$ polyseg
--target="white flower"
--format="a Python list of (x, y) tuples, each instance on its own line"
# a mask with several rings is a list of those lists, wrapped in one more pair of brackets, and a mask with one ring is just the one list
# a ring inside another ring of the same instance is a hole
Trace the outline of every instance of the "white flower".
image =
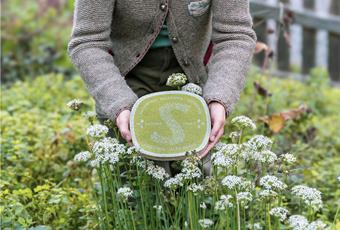
[(261, 151), (270, 149), (272, 144), (273, 143), (271, 139), (262, 135), (256, 135), (250, 139), (245, 143), (246, 147), (252, 150), (257, 151)]
[(301, 185), (297, 185), (292, 188), (292, 194), (293, 194), (299, 198), (307, 205), (312, 208), (316, 211), (322, 208), (322, 203), (321, 192), (318, 190), (314, 188), (311, 188), (307, 186)]
[(263, 150), (265, 151), (257, 152), (253, 155), (253, 159), (256, 160), (261, 161), (259, 162), (271, 164), (275, 162), (277, 159), (277, 155), (271, 151), (269, 150)]
[(222, 142), (217, 142), (214, 147), (214, 150), (218, 151), (222, 149), (226, 144)]
[(202, 172), (198, 166), (198, 162), (197, 160), (198, 158), (194, 156), (190, 156), (190, 157), (183, 160), (181, 164), (182, 166), (182, 168), (181, 173), (184, 179), (186, 179), (190, 180), (195, 178), (199, 178), (202, 176)]
[(248, 229), (255, 230), (262, 230), (263, 229), (261, 223), (254, 223), (253, 225), (249, 223), (247, 226)]
[(156, 209), (156, 213), (159, 215), (160, 215), (163, 208), (161, 205), (154, 205), (153, 208)]
[(220, 151), (213, 153), (211, 157), (212, 163), (213, 165), (221, 167), (229, 167), (235, 164), (235, 160), (234, 160), (228, 156), (225, 155), (224, 152)]
[(240, 188), (244, 190), (249, 191), (255, 188), (255, 186), (251, 181), (243, 179), (242, 184), (241, 182)]
[(156, 165), (151, 161), (147, 161), (146, 173), (151, 176), (155, 179), (159, 180), (163, 180), (169, 177), (169, 175), (164, 168)]
[(180, 89), (183, 91), (185, 91), (196, 94), (201, 96), (202, 94), (202, 88), (200, 86), (193, 83), (189, 83), (185, 85)]
[(157, 210), (161, 210), (162, 208), (162, 206), (160, 205), (154, 205), (153, 208)]
[(313, 222), (308, 225), (307, 230), (323, 230), (330, 229), (326, 227), (328, 226), (320, 220), (317, 220)]
[(294, 164), (296, 162), (296, 158), (293, 154), (287, 153), (285, 155), (284, 153), (281, 157), (283, 162), (287, 164)]
[(199, 223), (202, 228), (208, 228), (214, 224), (214, 222), (210, 219), (201, 219), (200, 218)]
[(163, 180), (169, 177), (169, 175), (165, 170), (164, 168), (157, 165), (155, 165), (153, 161), (145, 160), (139, 156), (134, 156), (132, 160), (132, 162), (142, 169), (144, 169), (147, 174), (151, 176), (155, 179), (159, 180)]
[(164, 187), (172, 189), (177, 189), (175, 188), (183, 186), (183, 178), (182, 174), (178, 173), (180, 174), (175, 175), (175, 177), (170, 178), (164, 182)]
[(308, 226), (309, 225), (308, 221), (304, 216), (298, 215), (293, 215), (289, 217), (288, 221), (289, 225), (292, 229), (293, 230), (305, 230)]
[(230, 201), (232, 198), (232, 196), (230, 195), (221, 195), (220, 200), (215, 203), (215, 210), (222, 211), (228, 208), (232, 208), (233, 207), (233, 203)]
[(240, 203), (241, 204), (243, 205), (249, 203), (247, 202), (251, 202), (253, 199), (252, 194), (249, 192), (241, 192), (237, 194), (236, 197), (237, 199)]
[(277, 192), (273, 191), (274, 190), (270, 190), (264, 189), (266, 190), (261, 190), (258, 194), (260, 198), (260, 199), (265, 198), (265, 199), (268, 198), (273, 198), (277, 196), (278, 195)]
[(289, 212), (286, 208), (280, 207), (274, 207), (276, 208), (272, 208), (269, 213), (270, 213), (270, 215), (277, 217), (282, 223), (285, 219), (286, 221), (287, 216)]
[(83, 116), (86, 118), (90, 119), (91, 118), (95, 118), (96, 116), (96, 112), (92, 111), (88, 111), (84, 113), (83, 112)]
[(242, 129), (247, 128), (254, 130), (256, 129), (256, 124), (248, 117), (241, 115), (243, 116), (238, 116), (232, 119), (231, 122), (233, 124), (238, 127)]
[(100, 160), (99, 159), (95, 159), (90, 161), (90, 166), (96, 168), (94, 167), (99, 167), (100, 164)]
[(205, 209), (208, 207), (206, 205), (205, 202), (201, 202), (200, 204), (200, 208)]
[(121, 198), (125, 201), (130, 197), (132, 197), (133, 193), (133, 191), (128, 187), (122, 187), (120, 188), (119, 188), (117, 192), (117, 196)]
[(260, 185), (264, 187), (266, 190), (270, 190), (281, 191), (287, 188), (287, 185), (279, 180), (277, 177), (269, 175), (266, 175), (260, 179)]
[(239, 176), (229, 175), (231, 176), (226, 176), (226, 177), (222, 179), (221, 184), (225, 186), (229, 189), (235, 189), (241, 187), (245, 181), (244, 178), (238, 177)]
[(82, 161), (86, 162), (87, 161), (91, 158), (92, 154), (88, 151), (84, 151), (79, 153), (76, 155), (75, 154), (74, 160), (77, 161)]
[(269, 151), (271, 147), (272, 143), (272, 141), (268, 138), (264, 136), (260, 135), (256, 135), (246, 142), (241, 145), (241, 154), (244, 160), (248, 161), (250, 160), (254, 160), (264, 162), (271, 163), (277, 159), (277, 155)]
[(67, 105), (68, 107), (76, 111), (78, 111), (81, 107), (83, 104), (83, 102), (79, 99), (74, 99), (70, 101), (67, 103)]
[(189, 191), (191, 191), (195, 194), (199, 193), (197, 192), (202, 192), (204, 190), (203, 186), (199, 184), (194, 183), (190, 185), (187, 187), (188, 192)]
[(103, 137), (107, 134), (109, 130), (107, 126), (99, 124), (97, 124), (89, 126), (87, 130), (87, 134), (92, 137), (99, 138), (99, 137)]
[(340, 176), (337, 177), (338, 182), (340, 182)]
[(238, 153), (240, 149), (238, 145), (236, 144), (225, 144), (221, 150), (219, 150), (223, 152), (228, 156), (234, 156), (238, 154), (236, 153)]
[(166, 85), (172, 87), (179, 87), (183, 85), (187, 82), (187, 78), (185, 74), (181, 73), (174, 73), (170, 75), (167, 80)]
[(117, 140), (114, 138), (106, 137), (101, 140), (94, 143), (92, 151), (94, 152), (96, 159), (98, 159), (101, 163), (108, 162), (112, 164), (118, 163), (119, 159), (119, 155), (124, 153), (125, 151), (125, 146), (121, 144), (119, 144)]
[(234, 141), (238, 140), (239, 136), (240, 138), (241, 133), (239, 132), (231, 132), (229, 135), (230, 138)]
[(136, 152), (139, 152), (140, 151), (139, 148), (136, 147), (136, 146), (132, 146), (128, 148), (126, 152), (126, 154), (130, 155)]

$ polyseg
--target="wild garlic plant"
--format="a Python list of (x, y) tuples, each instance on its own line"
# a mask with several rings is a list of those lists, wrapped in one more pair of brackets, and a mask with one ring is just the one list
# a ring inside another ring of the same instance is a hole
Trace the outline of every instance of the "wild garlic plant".
[(299, 185), (291, 184), (290, 175), (297, 158), (292, 154), (288, 153), (280, 155), (272, 151), (273, 140), (263, 135), (253, 135), (257, 125), (249, 118), (244, 116), (234, 117), (231, 122), (235, 129), (230, 134), (229, 143), (218, 143), (214, 148), (211, 154), (211, 175), (206, 175), (203, 169), (205, 162), (199, 158), (195, 152), (188, 153), (186, 159), (172, 163), (179, 170), (171, 176), (153, 161), (143, 158), (139, 153), (137, 148), (122, 144), (115, 138), (109, 135), (110, 125), (97, 124), (91, 112), (84, 115), (89, 119), (90, 125), (87, 130), (88, 143), (89, 149), (78, 154), (73, 158), (77, 161), (82, 162), (93, 170), (94, 180), (94, 193), (98, 201), (99, 213), (99, 219), (98, 224), (101, 229), (192, 229), (215, 229), (238, 230), (250, 229), (255, 230), (261, 229), (272, 230), (282, 229), (293, 230), (313, 230), (330, 229), (330, 225), (318, 219), (318, 215), (322, 210), (322, 201), (321, 192), (306, 185)]

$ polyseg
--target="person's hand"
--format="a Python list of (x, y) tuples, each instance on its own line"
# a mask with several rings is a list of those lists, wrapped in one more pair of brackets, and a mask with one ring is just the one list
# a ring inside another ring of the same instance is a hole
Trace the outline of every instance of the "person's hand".
[(116, 124), (119, 130), (121, 135), (127, 142), (131, 147), (132, 143), (132, 139), (130, 130), (129, 126), (130, 118), (130, 110), (123, 110), (123, 111), (119, 113), (118, 117), (116, 119)]
[(211, 119), (212, 130), (209, 138), (209, 142), (205, 149), (201, 152), (199, 156), (200, 158), (204, 158), (214, 146), (218, 141), (223, 134), (224, 132), (224, 128), (226, 117), (226, 112), (224, 106), (218, 102), (209, 102), (209, 107)]

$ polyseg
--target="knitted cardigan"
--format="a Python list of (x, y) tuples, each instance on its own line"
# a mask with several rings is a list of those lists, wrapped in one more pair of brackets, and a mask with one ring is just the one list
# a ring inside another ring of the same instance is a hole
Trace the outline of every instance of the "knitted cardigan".
[[(79, 72), (96, 104), (96, 111), (99, 117), (108, 118), (114, 121), (120, 112), (125, 109), (130, 109), (138, 98), (127, 84), (124, 78), (129, 71), (142, 59), (156, 38), (167, 15), (166, 22), (175, 55), (190, 82), (203, 86), (203, 96), (207, 103), (218, 100), (225, 108), (228, 115), (231, 112), (244, 86), (245, 77), (250, 65), (256, 41), (256, 36), (252, 27), (252, 21), (249, 11), (249, 0), (198, 0), (193, 1), (155, 0), (75, 0), (73, 27), (67, 50), (72, 62)], [(203, 59), (210, 42), (214, 43), (210, 59), (205, 67)]]

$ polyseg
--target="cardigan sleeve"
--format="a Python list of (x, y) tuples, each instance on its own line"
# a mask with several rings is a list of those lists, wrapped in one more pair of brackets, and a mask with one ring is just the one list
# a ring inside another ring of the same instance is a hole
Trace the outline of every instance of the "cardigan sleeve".
[(203, 88), (203, 96), (207, 102), (215, 101), (219, 102), (225, 107), (227, 116), (231, 113), (235, 104), (238, 100), (245, 83), (245, 77), (250, 66), (253, 53), (256, 43), (256, 35), (252, 27), (252, 19), (249, 10), (249, 4), (248, 0), (212, 0), (212, 35), (211, 39), (213, 44), (212, 54), (207, 65), (208, 73), (208, 78)]
[(114, 8), (114, 4), (115, 0), (76, 0), (75, 3), (73, 26), (70, 41), (69, 39), (67, 50), (72, 62), (79, 72), (86, 85), (89, 92), (96, 102), (96, 111), (100, 110), (100, 115), (110, 119), (115, 122), (116, 118), (121, 111), (125, 109), (130, 109), (138, 98), (137, 96), (127, 84), (125, 80), (122, 76), (118, 68), (114, 63), (113, 55), (109, 53), (112, 46), (112, 42), (110, 37), (112, 16)]

